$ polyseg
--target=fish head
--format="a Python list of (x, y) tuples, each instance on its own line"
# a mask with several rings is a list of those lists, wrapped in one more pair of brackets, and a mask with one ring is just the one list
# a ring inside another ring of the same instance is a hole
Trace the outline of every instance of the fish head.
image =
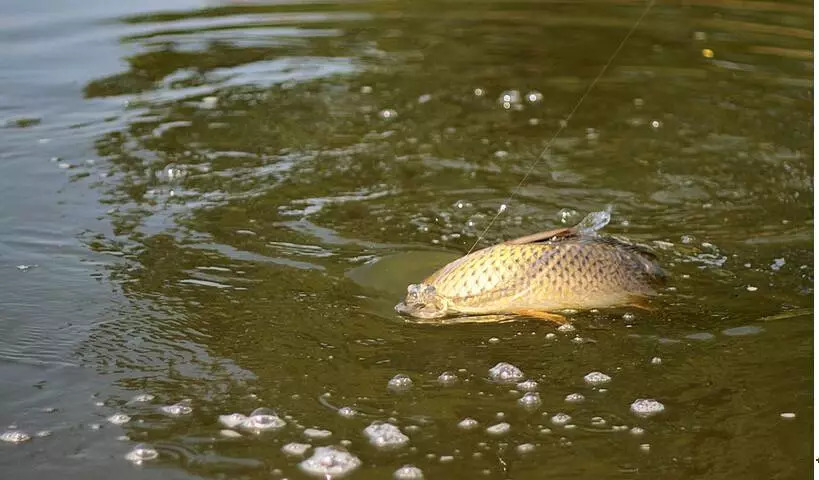
[(412, 284), (407, 287), (407, 294), (404, 301), (395, 306), (395, 310), (399, 313), (419, 318), (427, 319), (444, 317), (447, 313), (447, 303), (445, 299), (437, 293), (435, 287), (431, 285), (421, 283), (419, 284)]

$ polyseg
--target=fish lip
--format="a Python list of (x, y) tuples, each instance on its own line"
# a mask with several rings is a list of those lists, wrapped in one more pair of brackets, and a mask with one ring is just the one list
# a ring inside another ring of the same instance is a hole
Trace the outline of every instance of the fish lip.
[(441, 318), (447, 315), (438, 311), (430, 313), (424, 311), (425, 304), (421, 306), (409, 305), (403, 301), (395, 305), (394, 310), (398, 313), (408, 317), (424, 319), (428, 319)]

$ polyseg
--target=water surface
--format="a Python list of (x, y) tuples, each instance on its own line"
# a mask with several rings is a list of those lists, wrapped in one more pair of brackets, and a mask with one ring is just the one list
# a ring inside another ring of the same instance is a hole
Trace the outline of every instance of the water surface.
[[(655, 5), (519, 191), (520, 180), (643, 10), (641, 2), (225, 2), (176, 0), (126, 6), (100, 2), (4, 5), (0, 62), (0, 332), (0, 421), (3, 429), (23, 431), (34, 438), (22, 444), (0, 444), (0, 467), (16, 478), (304, 478), (300, 456), (281, 451), (290, 442), (344, 448), (362, 461), (350, 478), (389, 478), (401, 465), (414, 464), (429, 478), (532, 478), (577, 476), (603, 478), (805, 478), (810, 464), (813, 271), (812, 5), (802, 2), (695, 2)], [(536, 320), (439, 326), (407, 323), (392, 311), (407, 286), (467, 251), (512, 192), (515, 196), (479, 245), (576, 222), (587, 212), (613, 207), (607, 231), (653, 247), (672, 278), (651, 312), (629, 309), (577, 313), (571, 333)], [(259, 434), (219, 424), (219, 416), (261, 408), (272, 408), (288, 425)], [(410, 439), (393, 450), (375, 447), (363, 431), (374, 422), (391, 422)], [(499, 362), (510, 362), (538, 385), (496, 384), (488, 371)], [(630, 411), (635, 399), (661, 401), (664, 412), (644, 418)], [(136, 466), (125, 458), (140, 443), (156, 449), (160, 456)], [(540, 403), (526, 409), (518, 402), (527, 388), (539, 392)], [(160, 409), (187, 399), (192, 412), (174, 416)], [(596, 370), (612, 377), (609, 383), (591, 386), (583, 377)], [(387, 388), (399, 373), (413, 380), (408, 391)], [(445, 370), (458, 377), (451, 385), (437, 380)], [(466, 417), (478, 421), (471, 431), (457, 426)], [(120, 425), (108, 418), (119, 412), (131, 418)], [(494, 436), (486, 428), (507, 422)]]

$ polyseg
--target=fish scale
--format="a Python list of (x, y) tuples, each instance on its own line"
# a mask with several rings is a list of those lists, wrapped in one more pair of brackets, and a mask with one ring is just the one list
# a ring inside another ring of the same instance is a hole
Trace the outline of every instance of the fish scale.
[(630, 297), (654, 294), (652, 285), (657, 279), (659, 267), (643, 254), (628, 245), (601, 238), (580, 238), (519, 245), (502, 244), (487, 248), (466, 256), (446, 266), (425, 280), (424, 284), (433, 286), (437, 294), (447, 299), (449, 308), (455, 312), (476, 314), (524, 309), (552, 310), (570, 308), (592, 308), (627, 303)]

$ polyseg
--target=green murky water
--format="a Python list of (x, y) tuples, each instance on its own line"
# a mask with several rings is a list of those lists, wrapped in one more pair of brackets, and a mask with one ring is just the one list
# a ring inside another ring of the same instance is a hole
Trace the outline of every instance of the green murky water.
[[(183, 0), (122, 5), (106, 2), (1, 5), (0, 104), (0, 422), (5, 432), (24, 432), (33, 438), (21, 444), (0, 442), (0, 467), (11, 478), (304, 478), (299, 463), (316, 451), (287, 455), (281, 447), (294, 442), (343, 448), (361, 461), (350, 478), (390, 478), (401, 465), (414, 464), (429, 478), (806, 478), (811, 465), (813, 273), (812, 5), (806, 2), (693, 2), (656, 5), (481, 244), (575, 222), (586, 212), (612, 205), (614, 214), (607, 231), (653, 246), (673, 278), (652, 312), (623, 310), (577, 313), (571, 333), (537, 321), (439, 326), (404, 323), (392, 310), (407, 285), (468, 250), (642, 11), (640, 2), (228, 2)], [(229, 434), (218, 416), (251, 411), (270, 407), (288, 424), (274, 432)], [(498, 362), (511, 362), (537, 383), (541, 403), (531, 410), (519, 406), (524, 387), (491, 383), (488, 370)], [(392, 450), (371, 445), (363, 429), (375, 421), (390, 422), (410, 438)], [(632, 401), (656, 398), (666, 410), (647, 419), (629, 412)], [(160, 453), (137, 467), (124, 457), (140, 443)], [(401, 394), (386, 387), (398, 373), (411, 377), (414, 386)], [(160, 409), (188, 398), (192, 412), (175, 416)], [(612, 381), (593, 387), (583, 380), (592, 371), (605, 372)], [(507, 422), (509, 431), (494, 437), (485, 428)], [(459, 380), (445, 387), (437, 379), (446, 370)], [(466, 417), (479, 422), (473, 431), (457, 426)], [(574, 392), (586, 398), (580, 404), (565, 401)], [(339, 407), (352, 407), (357, 415), (340, 416)]]

